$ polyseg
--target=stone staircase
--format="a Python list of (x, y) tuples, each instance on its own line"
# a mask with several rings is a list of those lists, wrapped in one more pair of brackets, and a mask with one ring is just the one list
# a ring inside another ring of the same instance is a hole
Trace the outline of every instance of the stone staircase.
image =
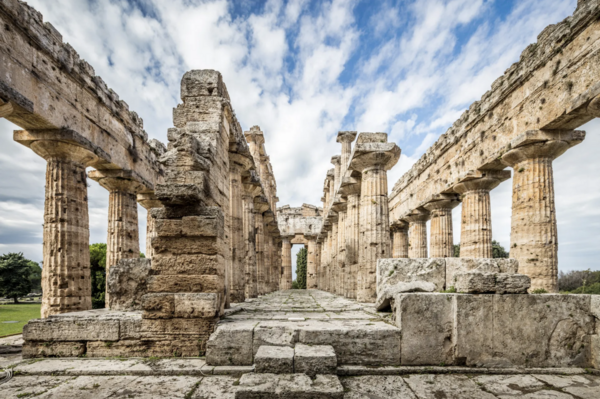
[(328, 345), (312, 345), (296, 344), (293, 348), (286, 346), (272, 346), (264, 345), (259, 347), (255, 357), (255, 373), (244, 374), (240, 380), (239, 389), (236, 393), (236, 399), (272, 398), (288, 398), (293, 399), (308, 398), (339, 399), (343, 398), (344, 390), (336, 374), (337, 370), (337, 358), (333, 347)]

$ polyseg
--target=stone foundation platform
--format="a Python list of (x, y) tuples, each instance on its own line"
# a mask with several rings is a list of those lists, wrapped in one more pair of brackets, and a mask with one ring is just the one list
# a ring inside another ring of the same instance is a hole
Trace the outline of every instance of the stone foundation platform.
[(161, 320), (142, 320), (140, 312), (121, 312), (98, 310), (58, 315), (42, 320), (31, 321), (24, 329), (23, 357), (91, 357), (206, 356), (207, 365), (217, 367), (254, 366), (256, 354), (261, 346), (329, 345), (334, 348), (338, 368), (349, 366), (424, 366), (515, 367), (566, 367), (599, 368), (600, 356), (600, 297), (587, 295), (530, 294), (480, 295), (444, 293), (407, 293), (396, 296), (392, 303), (393, 313), (377, 312), (372, 304), (364, 304), (317, 290), (290, 290), (277, 292), (236, 305), (210, 330), (215, 332), (204, 342), (184, 338), (186, 333), (193, 334), (195, 330), (182, 328), (177, 339), (169, 339), (165, 331), (157, 334), (156, 325)]

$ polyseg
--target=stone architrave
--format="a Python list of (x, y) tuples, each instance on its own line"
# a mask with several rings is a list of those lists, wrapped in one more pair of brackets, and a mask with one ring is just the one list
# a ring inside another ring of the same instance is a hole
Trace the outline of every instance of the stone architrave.
[(283, 237), (282, 242), (282, 249), (281, 256), (283, 273), (281, 277), (281, 282), (280, 286), (282, 290), (288, 290), (292, 288), (292, 257), (291, 252), (292, 246), (289, 237)]
[(52, 315), (92, 309), (91, 290), (89, 244), (89, 226), (86, 166), (94, 166), (98, 159), (95, 153), (96, 149), (91, 144), (81, 139), (79, 134), (70, 130), (24, 131), (14, 131), (14, 140), (29, 147), (37, 154), (47, 161), (46, 174), (43, 237), (42, 304), (40, 317), (45, 318)]
[[(88, 177), (96, 181), (109, 192), (108, 229), (106, 263), (106, 272), (109, 273), (111, 267), (115, 265), (122, 259), (136, 259), (140, 257), (137, 203), (137, 193), (143, 191), (145, 187), (132, 177), (131, 172), (106, 170), (89, 171)], [(108, 289), (105, 298), (107, 308), (110, 303)]]
[(245, 298), (245, 268), (246, 244), (244, 234), (244, 205), (242, 197), (244, 190), (242, 179), (242, 173), (246, 172), (254, 165), (250, 156), (229, 152), (229, 179), (230, 193), (229, 204), (230, 212), (231, 260), (228, 272), (229, 294), (231, 302), (238, 303), (244, 302)]
[(531, 289), (544, 289), (549, 292), (558, 292), (558, 247), (556, 213), (552, 161), (570, 148), (582, 142), (586, 136), (584, 131), (549, 132), (545, 131), (528, 131), (511, 142), (512, 149), (503, 155), (502, 160), (513, 168), (513, 184), (510, 256), (519, 261), (519, 273), (527, 275), (531, 278)]
[(151, 243), (152, 238), (156, 237), (155, 226), (155, 220), (152, 216), (151, 209), (156, 208), (162, 208), (163, 206), (161, 202), (157, 199), (153, 192), (142, 192), (137, 195), (137, 202), (144, 207), (147, 211), (146, 245), (145, 254), (146, 258), (152, 258), (154, 254)]
[(416, 259), (428, 257), (427, 232), (426, 222), (430, 217), (429, 213), (421, 210), (417, 210), (404, 218), (409, 223), (409, 235), (408, 258)]
[(409, 225), (405, 222), (401, 221), (395, 223), (391, 225), (392, 239), (392, 258), (409, 258), (409, 240), (408, 233)]
[(430, 248), (430, 257), (435, 258), (446, 258), (454, 256), (453, 232), (452, 219), (452, 209), (457, 206), (460, 202), (457, 198), (450, 198), (454, 196), (440, 196), (423, 206), (431, 213)]
[(361, 173), (360, 230), (359, 266), (358, 275), (357, 300), (361, 302), (376, 302), (376, 272), (377, 258), (390, 258), (391, 250), (390, 246), (387, 171), (397, 163), (400, 156), (400, 148), (394, 143), (387, 143), (387, 133), (361, 133), (358, 137), (349, 168)]
[(492, 230), (490, 196), (490, 191), (496, 187), (502, 182), (510, 178), (510, 171), (487, 170), (485, 171), (477, 171), (469, 174), (458, 184), (454, 187), (454, 191), (461, 194), (462, 204), (460, 250), (460, 257), (485, 258), (492, 258)]

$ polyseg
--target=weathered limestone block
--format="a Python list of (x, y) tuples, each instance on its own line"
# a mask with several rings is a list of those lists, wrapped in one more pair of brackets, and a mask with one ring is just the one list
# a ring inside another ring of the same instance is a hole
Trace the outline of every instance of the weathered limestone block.
[(446, 268), (446, 288), (454, 286), (454, 277), (456, 273), (472, 271), (476, 271), (484, 273), (492, 273), (496, 274), (500, 273), (515, 274), (518, 272), (519, 266), (517, 259), (504, 259), (482, 258), (452, 258), (445, 258)]
[(354, 320), (337, 320), (325, 323), (308, 321), (299, 329), (298, 342), (309, 345), (330, 345), (334, 348), (339, 364), (376, 365), (400, 365), (400, 343), (401, 331), (396, 327), (383, 322), (369, 322)]
[(402, 332), (401, 354), (401, 365), (429, 365), (452, 364), (454, 360), (452, 337), (454, 318), (454, 306), (453, 294), (421, 294), (414, 293), (397, 295), (395, 299), (395, 311), (396, 323)]
[(306, 398), (317, 399), (344, 399), (344, 389), (337, 376), (333, 375), (317, 375), (314, 380), (304, 374), (266, 374), (246, 373), (241, 378), (238, 388), (235, 393), (235, 399), (256, 399), (260, 398), (269, 399), (302, 399)]
[(237, 321), (234, 323), (220, 322), (215, 331), (207, 342), (206, 359), (208, 365), (217, 366), (240, 365), (253, 365), (253, 332), (256, 322), (254, 321), (241, 322)]
[(383, 292), (387, 287), (391, 287), (400, 282), (409, 282), (416, 281), (431, 282), (436, 286), (435, 290), (439, 291), (444, 289), (446, 280), (446, 259), (442, 258), (410, 259), (400, 259), (379, 259), (377, 265), (377, 286), (378, 292)]
[(461, 365), (483, 367), (505, 367), (509, 364), (501, 360), (494, 360), (494, 338), (495, 332), (493, 328), (495, 315), (493, 303), (495, 296), (491, 295), (452, 295), (455, 302), (455, 317), (452, 338), (452, 343), (454, 347), (454, 365)]
[(294, 348), (275, 346), (269, 346), (263, 345), (258, 350), (254, 358), (255, 366), (255, 373), (262, 373), (285, 374), (290, 374), (294, 372)]
[(293, 348), (298, 340), (298, 328), (294, 323), (290, 323), (286, 321), (264, 321), (255, 327), (253, 338), (253, 352), (255, 355), (261, 346), (285, 346)]
[(32, 341), (26, 341), (23, 346), (22, 353), (23, 358), (57, 357), (78, 357), (86, 353), (86, 344), (83, 342), (62, 342), (48, 341), (44, 342)]
[(117, 264), (110, 268), (107, 278), (108, 308), (113, 310), (126, 311), (141, 310), (142, 296), (147, 293), (147, 282), (150, 270), (151, 259), (121, 259)]
[(327, 345), (315, 346), (304, 345), (299, 343), (295, 345), (294, 364), (294, 373), (303, 373), (315, 378), (316, 374), (336, 374), (337, 366), (337, 360), (335, 352), (332, 346)]
[(404, 282), (399, 282), (393, 285), (385, 287), (382, 292), (378, 293), (378, 297), (375, 305), (376, 311), (384, 311), (390, 307), (390, 301), (394, 299), (397, 294), (413, 292), (433, 292), (436, 288), (435, 284), (429, 282), (421, 281)]
[(455, 273), (453, 285), (458, 292), (463, 293), (475, 294), (484, 293), (496, 293), (496, 274), (476, 272), (477, 271)]
[(52, 317), (47, 319), (42, 319), (32, 320), (25, 325), (23, 329), (23, 339), (26, 341), (87, 341), (91, 340), (116, 341), (120, 339), (119, 330), (119, 321), (114, 319), (80, 318)]
[(525, 365), (533, 367), (564, 367), (569, 366), (590, 367), (590, 336), (594, 334), (595, 320), (591, 313), (591, 295), (561, 295), (557, 294), (535, 295), (516, 295), (494, 295), (493, 321), (494, 341), (494, 357), (498, 358), (515, 365)]

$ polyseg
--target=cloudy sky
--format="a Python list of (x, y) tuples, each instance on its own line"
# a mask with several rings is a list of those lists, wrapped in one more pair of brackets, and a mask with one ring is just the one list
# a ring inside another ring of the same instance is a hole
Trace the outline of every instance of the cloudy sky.
[[(338, 130), (385, 131), (402, 149), (401, 161), (389, 174), (390, 187), (460, 115), (472, 102), (477, 100), (547, 25), (561, 21), (575, 10), (576, 0), (289, 0), (256, 1), (250, 0), (28, 0), (29, 4), (38, 9), (94, 69), (143, 119), (149, 136), (166, 142), (166, 131), (171, 125), (172, 108), (178, 103), (180, 77), (189, 69), (218, 69), (223, 75), (243, 130), (257, 124), (263, 129), (278, 185), (279, 205), (300, 206), (303, 202), (320, 205), (323, 181), (331, 156), (341, 151), (334, 139)], [(596, 238), (600, 230), (600, 161), (594, 149), (600, 147), (600, 123), (592, 122), (583, 128), (589, 132), (585, 144), (576, 147), (555, 162), (560, 270), (599, 268)], [(14, 125), (2, 120), (0, 138), (0, 252), (22, 251), (34, 261), (42, 258), (42, 225), (45, 161), (12, 140)], [(494, 238), (509, 247), (511, 181), (507, 181), (492, 193)], [(93, 181), (89, 182), (91, 242), (106, 242), (108, 194)], [(140, 231), (145, 231), (145, 211), (140, 207)], [(456, 226), (461, 211), (458, 207), (454, 212)], [(141, 233), (141, 248), (146, 244)], [(456, 230), (455, 241), (461, 240)]]

